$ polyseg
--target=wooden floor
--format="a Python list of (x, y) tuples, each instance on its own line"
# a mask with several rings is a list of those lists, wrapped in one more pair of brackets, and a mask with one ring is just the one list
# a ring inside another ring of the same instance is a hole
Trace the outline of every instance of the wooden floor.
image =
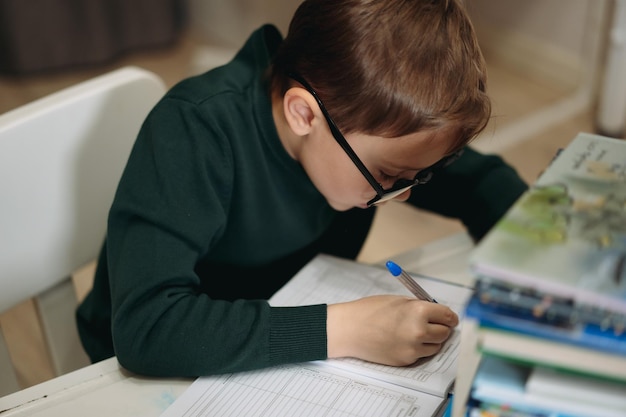
[[(549, 126), (544, 126), (538, 131), (533, 124), (533, 115), (543, 112), (550, 112), (554, 106), (573, 92), (559, 89), (553, 85), (532, 80), (499, 63), (487, 56), (490, 77), (489, 89), (494, 105), (494, 116), (493, 121), (477, 143), (488, 150), (491, 146), (513, 165), (528, 182), (532, 182), (551, 159), (559, 147), (565, 145), (580, 131), (593, 131), (593, 118), (589, 109), (576, 112)], [(4, 112), (73, 84), (126, 65), (136, 65), (157, 73), (165, 82), (168, 87), (185, 77), (202, 69), (204, 58), (197, 48), (198, 44), (191, 36), (184, 36), (179, 43), (171, 47), (160, 50), (129, 55), (108, 65), (54, 74), (18, 78), (0, 77), (0, 113)], [(363, 262), (376, 262), (425, 243), (461, 230), (461, 226), (455, 221), (442, 219), (400, 204), (391, 202), (379, 210), (373, 230), (360, 257)], [(19, 365), (18, 371), (24, 387), (46, 380), (52, 375), (51, 369), (41, 351), (41, 338), (30, 303), (25, 303), (0, 316), (0, 325), (7, 336), (12, 354)], [(499, 147), (497, 141), (506, 140), (497, 134), (516, 124), (522, 128), (522, 139), (511, 145)], [(80, 298), (90, 286), (90, 267), (76, 281)], [(527, 127), (533, 133), (525, 136), (523, 130)]]

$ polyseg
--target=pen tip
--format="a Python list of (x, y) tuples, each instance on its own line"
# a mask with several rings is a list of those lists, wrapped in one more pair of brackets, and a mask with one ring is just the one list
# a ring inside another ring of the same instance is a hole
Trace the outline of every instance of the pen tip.
[(401, 274), (402, 270), (400, 266), (393, 262), (393, 261), (390, 260), (386, 262), (386, 266), (389, 271), (393, 276), (397, 276)]

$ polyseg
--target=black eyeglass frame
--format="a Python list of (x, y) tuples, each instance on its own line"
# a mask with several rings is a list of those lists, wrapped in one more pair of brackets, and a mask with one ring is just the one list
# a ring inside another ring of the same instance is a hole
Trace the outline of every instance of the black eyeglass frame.
[(459, 158), (463, 152), (463, 148), (443, 158), (434, 164), (419, 171), (412, 180), (404, 179), (400, 179), (395, 182), (391, 188), (385, 190), (366, 167), (351, 147), (336, 125), (316, 92), (308, 82), (298, 74), (289, 72), (288, 76), (302, 85), (314, 98), (318, 104), (328, 124), (333, 137), (349, 157), (378, 195), (366, 203), (368, 207), (380, 202), (389, 200), (415, 186), (425, 184), (430, 180), (436, 170), (447, 166)]

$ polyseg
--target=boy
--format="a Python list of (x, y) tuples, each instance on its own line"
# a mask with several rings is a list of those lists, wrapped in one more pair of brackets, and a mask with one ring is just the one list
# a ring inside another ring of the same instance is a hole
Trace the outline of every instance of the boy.
[(94, 362), (116, 354), (121, 365), (136, 373), (159, 376), (196, 376), (261, 368), (284, 363), (348, 356), (391, 365), (406, 365), (437, 352), (459, 320), (446, 306), (386, 294), (341, 304), (278, 308), (270, 307), (266, 300), (318, 252), (355, 258), (368, 233), (376, 205), (392, 197), (447, 216), (460, 217), (473, 237), (479, 240), (527, 186), (499, 157), (481, 155), (465, 147), (487, 124), (491, 107), (485, 91), (485, 65), (468, 18), (459, 1), (393, 0), (305, 0), (296, 11), (285, 40), (272, 25), (256, 30), (230, 64), (180, 82), (157, 104), (142, 126), (110, 210), (107, 238), (100, 257), (93, 289), (76, 314), (83, 343)]

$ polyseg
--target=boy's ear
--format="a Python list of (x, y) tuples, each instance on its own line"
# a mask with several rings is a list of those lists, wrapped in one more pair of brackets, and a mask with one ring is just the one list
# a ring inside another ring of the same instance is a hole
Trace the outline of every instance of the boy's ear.
[(313, 97), (304, 88), (293, 87), (286, 91), (283, 97), (283, 109), (287, 123), (293, 132), (299, 136), (304, 136), (310, 133), (316, 115), (315, 113), (318, 108)]

